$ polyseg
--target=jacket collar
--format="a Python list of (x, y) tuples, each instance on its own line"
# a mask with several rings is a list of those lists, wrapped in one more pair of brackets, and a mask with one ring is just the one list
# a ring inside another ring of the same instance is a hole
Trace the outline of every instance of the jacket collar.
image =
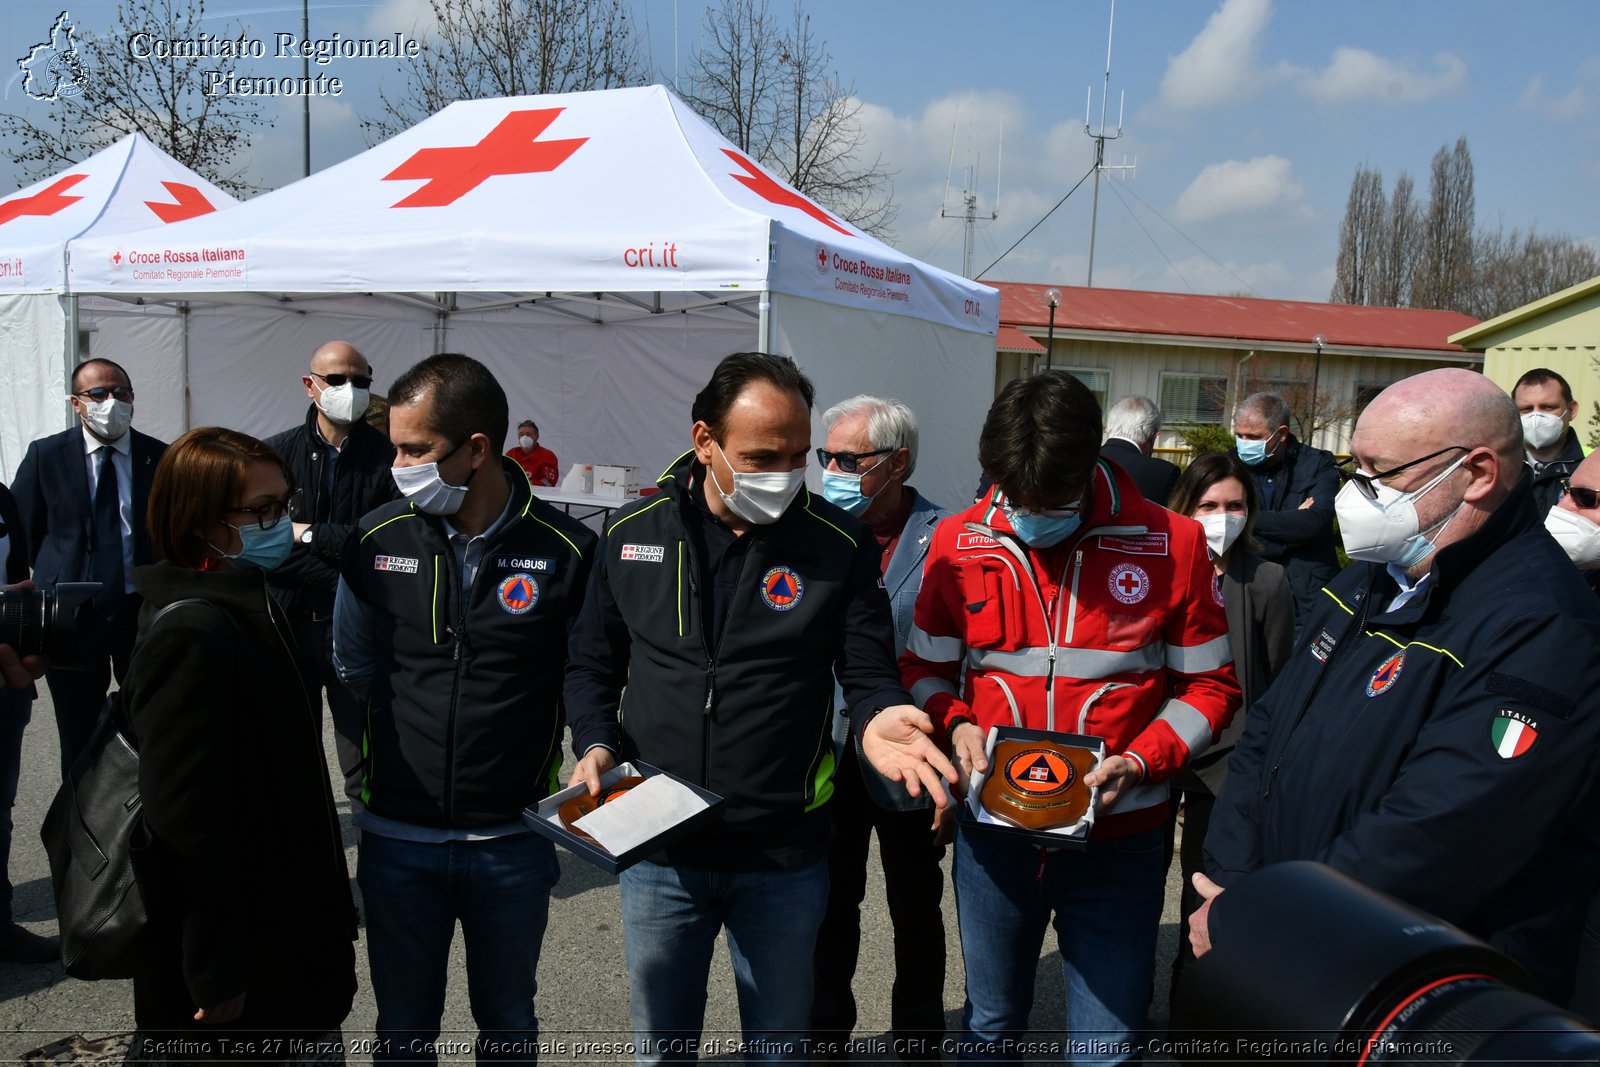
[[(1097, 457), (1092, 473), (1089, 509), (1074, 537), (1080, 537), (1089, 532), (1142, 533), (1148, 529), (1149, 504), (1142, 497), (1130, 475), (1105, 459)], [(997, 484), (991, 488), (987, 496), (974, 507), (979, 516), (979, 523), (995, 531), (1016, 536), (1001, 506), (1007, 500)]]
[(131, 576), (136, 589), (152, 608), (159, 609), (183, 598), (200, 597), (222, 608), (235, 612), (266, 614), (266, 592), (265, 572), (254, 568), (233, 568), (203, 571), (182, 567), (166, 561), (134, 568)]

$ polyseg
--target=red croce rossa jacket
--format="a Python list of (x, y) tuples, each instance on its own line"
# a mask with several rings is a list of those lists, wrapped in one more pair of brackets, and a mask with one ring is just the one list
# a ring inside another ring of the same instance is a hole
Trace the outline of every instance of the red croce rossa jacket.
[(1091, 840), (1116, 838), (1160, 825), (1166, 813), (1167, 780), (1214, 741), (1234, 714), (1241, 697), (1229, 650), (1225, 615), (1200, 524), (1143, 500), (1129, 475), (1103, 458), (1096, 463), (1088, 506), (1078, 531), (1058, 545), (1040, 551), (1019, 541), (1000, 507), (1005, 497), (997, 489), (965, 511), (941, 521), (935, 532), (907, 646), (900, 662), (904, 682), (947, 743), (949, 729), (965, 718), (983, 729), (1004, 725), (1101, 736), (1109, 754), (1125, 754), (1141, 766), (1144, 777), (1097, 817)]

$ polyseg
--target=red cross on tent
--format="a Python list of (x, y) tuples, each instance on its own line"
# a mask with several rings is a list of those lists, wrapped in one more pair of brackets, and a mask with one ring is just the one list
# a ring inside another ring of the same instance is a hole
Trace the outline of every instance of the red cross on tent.
[(851, 231), (841, 225), (812, 201), (785, 187), (750, 160), (733, 150), (724, 148), (724, 152), (747, 173), (731, 174), (733, 178), (767, 201), (799, 210), (837, 231), (850, 236)]
[(215, 208), (198, 188), (192, 185), (171, 181), (163, 181), (162, 184), (175, 199), (174, 203), (163, 203), (156, 201), (145, 201), (146, 206), (165, 223), (171, 223), (213, 212)]
[(49, 216), (83, 199), (81, 196), (67, 196), (62, 193), (87, 178), (88, 174), (68, 174), (32, 196), (16, 198), (0, 203), (0, 226), (21, 216)]
[(549, 172), (558, 168), (587, 141), (587, 137), (541, 142), (537, 140), (565, 108), (512, 111), (475, 145), (420, 149), (382, 180), (428, 180), (426, 184), (391, 206), (396, 207), (444, 206), (452, 203), (492, 176)]

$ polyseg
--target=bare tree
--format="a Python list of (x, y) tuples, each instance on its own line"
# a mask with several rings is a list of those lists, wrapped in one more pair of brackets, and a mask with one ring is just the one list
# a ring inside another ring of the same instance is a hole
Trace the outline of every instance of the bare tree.
[(1387, 209), (1381, 268), (1372, 303), (1378, 306), (1402, 307), (1410, 305), (1412, 285), (1418, 257), (1422, 224), (1420, 210), (1414, 198), (1414, 184), (1409, 174), (1402, 172), (1396, 182)]
[(1537, 300), (1600, 274), (1600, 257), (1592, 247), (1564, 236), (1543, 236), (1530, 231), (1525, 235), (1514, 229), (1508, 233), (1502, 228), (1491, 233), (1481, 232), (1475, 239), (1475, 282), (1466, 311), (1478, 318), (1487, 319)]
[[(237, 59), (199, 56), (155, 58), (150, 49), (133, 47), (133, 41), (194, 41), (203, 33), (218, 38), (242, 36), (242, 27), (233, 31), (207, 23), (204, 0), (123, 0), (117, 4), (112, 25), (103, 33), (85, 34), (67, 61), (74, 73), (72, 90), (30, 111), (49, 110), (38, 122), (22, 113), (0, 114), (0, 139), (25, 174), (38, 179), (81, 160), (132, 133), (140, 133), (177, 160), (232, 194), (247, 194), (257, 189), (242, 176), (243, 163), (254, 130), (273, 125), (263, 114), (256, 97), (205, 92), (208, 84), (229, 82), (238, 72)], [(53, 33), (57, 50), (67, 47), (65, 32)]]
[(1413, 283), (1412, 304), (1418, 307), (1466, 311), (1474, 281), (1472, 242), (1475, 223), (1475, 200), (1472, 162), (1465, 137), (1460, 137), (1451, 151), (1443, 147), (1435, 154), (1431, 166), (1430, 199), (1424, 220), (1420, 259)]
[(1386, 236), (1388, 207), (1384, 194), (1381, 173), (1360, 165), (1352, 182), (1345, 215), (1340, 230), (1335, 280), (1330, 300), (1335, 303), (1365, 305), (1374, 303), (1383, 269), (1383, 258), (1387, 250)]
[(892, 176), (879, 156), (868, 160), (859, 118), (862, 105), (833, 69), (828, 46), (817, 38), (801, 5), (795, 4), (792, 26), (781, 32), (765, 0), (721, 0), (720, 6), (707, 9), (704, 42), (693, 60), (687, 101), (732, 142), (798, 190), (854, 226), (881, 237), (887, 234), (896, 214), (892, 199)]
[(405, 85), (396, 96), (380, 90), (381, 113), (361, 123), (370, 144), (394, 135), (459, 99), (571, 92), (642, 84), (646, 78), (625, 0), (429, 0), (436, 26), (416, 61), (407, 68)]

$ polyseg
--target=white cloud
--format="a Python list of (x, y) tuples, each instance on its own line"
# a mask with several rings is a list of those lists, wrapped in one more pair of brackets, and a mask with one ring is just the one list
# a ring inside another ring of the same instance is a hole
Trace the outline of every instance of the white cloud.
[(1299, 71), (1296, 78), (1300, 91), (1317, 102), (1331, 104), (1361, 101), (1415, 103), (1457, 92), (1466, 87), (1466, 63), (1452, 53), (1440, 52), (1433, 57), (1436, 74), (1414, 70), (1407, 61), (1385, 58), (1367, 50), (1341, 46), (1335, 49), (1328, 65), (1321, 72)]
[(1210, 165), (1203, 169), (1177, 199), (1175, 213), (1183, 222), (1200, 223), (1226, 219), (1246, 219), (1257, 224), (1277, 224), (1304, 221), (1310, 212), (1305, 202), (1306, 187), (1295, 177), (1290, 161), (1274, 154), (1245, 161), (1230, 160)]
[(1547, 97), (1544, 92), (1544, 80), (1542, 75), (1535, 75), (1528, 84), (1519, 102), (1524, 109), (1536, 112), (1551, 120), (1566, 121), (1580, 116), (1588, 111), (1588, 100), (1583, 86), (1575, 86), (1566, 96), (1558, 98)]
[(1202, 110), (1237, 103), (1250, 98), (1260, 91), (1270, 76), (1260, 68), (1258, 57), (1261, 39), (1271, 17), (1271, 0), (1226, 0), (1184, 51), (1170, 60), (1160, 88), (1160, 101), (1177, 110)]

